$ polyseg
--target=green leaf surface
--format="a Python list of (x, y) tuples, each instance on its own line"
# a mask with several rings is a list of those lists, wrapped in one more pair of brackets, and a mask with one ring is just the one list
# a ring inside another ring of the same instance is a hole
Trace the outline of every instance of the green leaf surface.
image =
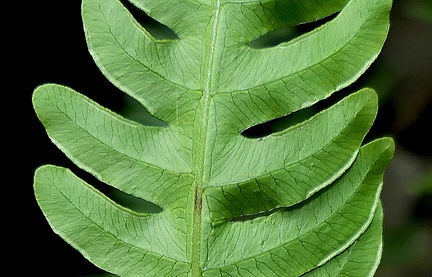
[(379, 205), (375, 213), (373, 220), (365, 233), (360, 236), (358, 240), (340, 254), (330, 261), (323, 265), (304, 275), (308, 277), (333, 276), (344, 276), (348, 277), (355, 276), (373, 276), (378, 266), (382, 251), (382, 242), (381, 238), (382, 234), (382, 226), (383, 214), (381, 205)]
[[(354, 93), (296, 123), (269, 134), (252, 138), (242, 135), (251, 127), (282, 117), (290, 118), (352, 83), (367, 69), (380, 52), (388, 32), (391, 0), (279, 1), (230, 1), (82, 0), (82, 14), (88, 47), (98, 67), (111, 82), (146, 108), (150, 114), (167, 124), (163, 126), (143, 125), (116, 114), (70, 88), (55, 84), (42, 85), (35, 90), (33, 101), (34, 107), (50, 138), (74, 163), (103, 182), (123, 192), (143, 199), (160, 207), (162, 212), (136, 212), (118, 204), (67, 169), (51, 165), (42, 166), (35, 173), (34, 187), (37, 200), (52, 229), (99, 268), (121, 276), (372, 276), (380, 261), (382, 212), (379, 199), (384, 171), (393, 154), (394, 146), (391, 139), (385, 137), (363, 145), (363, 139), (372, 125), (377, 112), (377, 96), (373, 90), (366, 88)], [(273, 46), (253, 46), (253, 41), (286, 28), (318, 23), (319, 27), (287, 39)], [(154, 26), (162, 26), (157, 33)]]

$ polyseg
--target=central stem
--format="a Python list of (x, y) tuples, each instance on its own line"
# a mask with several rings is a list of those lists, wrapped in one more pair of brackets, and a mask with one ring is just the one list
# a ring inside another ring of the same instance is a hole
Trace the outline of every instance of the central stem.
[(203, 94), (200, 105), (201, 117), (197, 117), (197, 119), (201, 119), (197, 133), (198, 142), (194, 148), (195, 157), (194, 158), (194, 171), (196, 174), (196, 181), (194, 186), (195, 194), (194, 193), (193, 218), (192, 245), (192, 277), (202, 277), (202, 259), (203, 259), (201, 250), (202, 232), (202, 212), (203, 188), (208, 180), (208, 168), (210, 165), (206, 164), (206, 151), (208, 139), (208, 130), (210, 99), (212, 83), (212, 79), (214, 70), (214, 59), (216, 44), (217, 28), (221, 6), (221, 0), (217, 0), (213, 17), (211, 36), (209, 42), (209, 47), (207, 69), (204, 78), (205, 82), (204, 85)]

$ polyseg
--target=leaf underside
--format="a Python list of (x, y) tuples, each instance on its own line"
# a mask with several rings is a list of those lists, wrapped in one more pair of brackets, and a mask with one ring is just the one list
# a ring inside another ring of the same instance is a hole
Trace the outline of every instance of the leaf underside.
[[(373, 123), (377, 110), (377, 95), (372, 89), (366, 88), (347, 96), (331, 106), (295, 121), (293, 117), (355, 81), (378, 56), (387, 35), (391, 0), (265, 1), (95, 0), (82, 0), (82, 14), (88, 47), (97, 65), (111, 82), (146, 108), (152, 116), (166, 123), (161, 126), (143, 125), (114, 113), (74, 90), (57, 84), (42, 85), (35, 90), (33, 101), (34, 107), (50, 138), (75, 164), (117, 190), (152, 203), (161, 210), (139, 212), (120, 205), (78, 177), (68, 169), (51, 165), (40, 166), (35, 173), (34, 186), (36, 198), (52, 229), (98, 267), (120, 276), (372, 276), (379, 264), (381, 252), (382, 212), (379, 198), (384, 171), (393, 155), (394, 146), (391, 138), (383, 138), (364, 144), (363, 139)], [(258, 137), (244, 136), (251, 127), (285, 117), (295, 123)], [(310, 30), (279, 38), (277, 43), (261, 43), (261, 38), (315, 22), (320, 23)]]

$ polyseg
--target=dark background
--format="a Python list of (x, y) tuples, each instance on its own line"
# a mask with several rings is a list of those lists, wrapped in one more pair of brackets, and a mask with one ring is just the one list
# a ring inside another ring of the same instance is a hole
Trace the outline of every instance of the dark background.
[[(34, 170), (39, 166), (48, 163), (70, 167), (74, 166), (50, 141), (33, 111), (31, 99), (34, 88), (43, 83), (59, 83), (70, 87), (88, 96), (104, 106), (120, 113), (123, 108), (123, 94), (104, 78), (87, 52), (80, 14), (80, 0), (61, 1), (43, 0), (4, 9), (4, 16), (10, 12), (11, 16), (3, 26), (4, 30), (3, 43), (6, 64), (4, 77), (6, 104), (4, 109), (6, 126), (3, 136), (11, 142), (5, 144), (7, 157), (5, 187), (12, 188), (12, 193), (6, 192), (4, 213), (8, 219), (3, 224), (8, 235), (4, 237), (11, 248), (6, 254), (11, 261), (5, 264), (4, 272), (29, 272), (36, 276), (81, 276), (101, 273), (98, 269), (87, 261), (50, 229), (35, 200), (32, 187)], [(410, 276), (415, 277), (432, 276), (432, 138), (430, 133), (432, 124), (432, 14), (425, 11), (432, 10), (432, 0), (395, 0), (391, 16), (391, 27), (388, 39), (380, 56), (370, 69), (352, 87), (370, 86), (376, 88), (380, 96), (380, 108), (376, 122), (368, 136), (374, 138), (385, 135), (393, 136), (397, 146), (394, 159), (387, 170), (382, 198), (385, 212), (384, 239), (384, 254), (377, 276), (381, 277)]]

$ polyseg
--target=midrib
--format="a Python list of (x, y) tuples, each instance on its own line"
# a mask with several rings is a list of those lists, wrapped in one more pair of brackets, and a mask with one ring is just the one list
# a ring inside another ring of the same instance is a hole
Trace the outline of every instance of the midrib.
[(203, 186), (206, 182), (208, 178), (205, 168), (206, 150), (208, 131), (208, 122), (211, 88), (212, 90), (212, 81), (214, 69), (214, 57), (216, 46), (216, 41), (219, 19), (219, 15), (221, 7), (221, 0), (217, 0), (215, 6), (212, 25), (211, 36), (209, 46), (209, 53), (206, 72), (202, 99), (201, 100), (201, 117), (196, 117), (197, 119), (201, 119), (200, 126), (196, 137), (198, 138), (196, 147), (194, 147), (194, 164), (193, 169), (196, 176), (194, 187), (195, 192), (194, 197), (193, 222), (192, 239), (192, 277), (201, 277), (202, 273), (201, 262), (203, 258), (201, 255), (201, 242), (202, 220), (202, 206)]

